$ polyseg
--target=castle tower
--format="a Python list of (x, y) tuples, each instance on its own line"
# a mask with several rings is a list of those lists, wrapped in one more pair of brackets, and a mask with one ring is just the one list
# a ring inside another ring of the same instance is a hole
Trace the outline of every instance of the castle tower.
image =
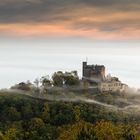
[(103, 65), (87, 65), (87, 62), (83, 62), (83, 79), (91, 79), (99, 82), (100, 81), (104, 81), (105, 79), (105, 66)]
[(87, 62), (83, 62), (83, 63), (82, 67), (83, 66), (82, 70), (83, 72), (82, 73), (83, 77), (86, 77), (86, 72)]

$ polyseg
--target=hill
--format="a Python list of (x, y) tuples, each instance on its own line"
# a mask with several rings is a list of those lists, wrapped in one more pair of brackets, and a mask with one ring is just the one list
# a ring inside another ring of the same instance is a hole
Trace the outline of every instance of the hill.
[(3, 140), (22, 140), (26, 139), (31, 140), (65, 140), (66, 138), (69, 140), (79, 140), (90, 139), (88, 140), (107, 139), (109, 138), (117, 140), (120, 139), (128, 140), (139, 139), (139, 125), (140, 121), (139, 119), (140, 115), (139, 110), (139, 103), (138, 101), (140, 97), (139, 95), (120, 93), (93, 93), (85, 91), (81, 92), (77, 92), (70, 89), (62, 93), (62, 90), (48, 91), (46, 94), (34, 93), (18, 90), (17, 91), (11, 90), (1, 91), (0, 96), (0, 132), (1, 130), (0, 137)]

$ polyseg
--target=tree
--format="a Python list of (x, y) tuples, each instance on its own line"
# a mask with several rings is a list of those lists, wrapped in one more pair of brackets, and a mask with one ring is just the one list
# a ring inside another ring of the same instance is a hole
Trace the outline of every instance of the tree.
[(126, 140), (138, 140), (138, 134), (135, 128), (136, 127), (134, 127), (130, 125), (126, 125), (123, 129), (122, 133), (123, 131), (123, 136), (125, 139)]
[(29, 130), (40, 130), (44, 129), (45, 125), (45, 124), (41, 118), (32, 118), (29, 124)]
[(45, 78), (45, 76), (41, 78), (40, 81), (43, 87), (53, 86), (52, 85), (52, 84), (47, 75)]
[(6, 140), (3, 134), (2, 133), (1, 131), (0, 133), (0, 140)]
[(93, 134), (94, 130), (94, 125), (91, 124), (83, 121), (80, 121), (72, 125), (70, 125), (64, 129), (62, 129), (62, 132), (61, 132), (59, 137), (58, 140), (67, 140), (65, 139), (72, 140), (97, 140), (99, 139), (94, 139), (94, 132)]
[(26, 104), (25, 105), (21, 107), (21, 110), (22, 118), (26, 120), (26, 119), (30, 119), (33, 115), (33, 113), (31, 105), (28, 103)]
[(19, 113), (15, 107), (7, 107), (4, 111), (5, 118), (11, 121), (15, 121), (20, 119), (20, 111)]
[(79, 106), (75, 106), (74, 109), (75, 116), (75, 120), (78, 121), (80, 120), (81, 110), (80, 112), (80, 107)]
[(77, 72), (73, 71), (75, 72), (65, 72), (64, 77), (64, 82), (66, 86), (75, 86), (79, 85), (79, 77), (77, 76)]
[(36, 78), (34, 82), (35, 86), (35, 90), (34, 90), (37, 95), (41, 92), (40, 91), (39, 86), (40, 82), (38, 78)]
[(39, 89), (39, 83), (40, 83), (38, 78), (36, 78), (34, 82), (34, 83), (37, 89), (38, 87)]
[(16, 84), (16, 85), (11, 87), (11, 89), (17, 89), (21, 90), (30, 91), (31, 89), (31, 85), (33, 84), (29, 83), (26, 83), (22, 82), (18, 84)]
[(64, 103), (58, 103), (54, 104), (54, 105), (50, 107), (50, 114), (51, 124), (58, 126), (61, 125), (68, 124), (74, 122), (75, 118), (75, 117), (72, 106)]
[(86, 123), (84, 125), (78, 134), (76, 140), (99, 140), (97, 139), (96, 139), (94, 130), (94, 126), (90, 124)]
[(14, 128), (9, 128), (11, 129), (7, 130), (3, 138), (5, 138), (1, 140), (19, 140), (19, 138), (17, 136), (18, 131)]
[(47, 102), (45, 103), (44, 104), (43, 111), (41, 115), (42, 119), (46, 122), (48, 122), (50, 119), (50, 110)]
[(55, 72), (52, 77), (54, 87), (55, 86), (62, 87), (64, 82), (64, 80), (63, 75), (64, 77), (63, 72), (59, 71), (57, 72)]
[(121, 134), (122, 130), (118, 127), (114, 125), (110, 122), (100, 121), (101, 122), (97, 122), (95, 126), (95, 133), (96, 139), (101, 140), (110, 140), (108, 139), (113, 140), (117, 140), (121, 139), (122, 135)]
[(29, 132), (29, 136), (27, 138), (30, 140), (52, 140), (52, 134), (50, 133), (53, 133), (49, 131), (51, 131), (51, 127), (49, 125), (45, 125), (45, 124), (41, 118), (32, 118), (30, 122), (29, 123), (29, 130), (28, 130)]

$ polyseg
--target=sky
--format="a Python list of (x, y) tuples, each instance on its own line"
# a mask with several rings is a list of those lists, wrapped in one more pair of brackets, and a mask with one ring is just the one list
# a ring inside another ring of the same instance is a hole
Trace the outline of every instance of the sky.
[(65, 71), (78, 70), (80, 77), (81, 75), (81, 65), (87, 56), (88, 58), (88, 64), (102, 64), (106, 66), (107, 72), (119, 77), (124, 82), (134, 87), (140, 87), (140, 73), (139, 75), (140, 67), (139, 65), (140, 59), (140, 0), (0, 0), (0, 84), (0, 88), (5, 88), (22, 81), (31, 80), (33, 81), (36, 77), (40, 77), (43, 75), (51, 75), (54, 71), (61, 70)]
[(103, 42), (97, 42), (89, 40), (73, 39), (67, 39), (63, 40), (57, 39), (56, 40), (52, 39), (42, 39), (38, 40), (30, 39), (10, 39), (8, 40), (4, 39), (0, 41), (0, 88), (8, 88), (16, 83), (25, 82), (29, 79), (32, 83), (36, 78), (42, 78), (40, 77), (49, 75), (51, 79), (52, 74), (56, 71), (64, 71), (62, 72), (68, 71), (77, 70), (81, 79), (82, 76), (82, 62), (86, 60), (86, 56), (88, 59), (88, 64), (95, 64), (104, 65), (106, 68), (106, 75), (110, 73), (113, 76), (117, 77), (124, 83), (128, 84), (129, 86), (139, 88), (140, 82), (140, 64), (139, 66), (140, 58), (140, 47), (139, 49), (140, 43), (138, 42), (107, 42), (109, 41)]
[(88, 38), (96, 40), (140, 40), (140, 0), (0, 0), (0, 36), (25, 37), (51, 37), (56, 38), (73, 37)]

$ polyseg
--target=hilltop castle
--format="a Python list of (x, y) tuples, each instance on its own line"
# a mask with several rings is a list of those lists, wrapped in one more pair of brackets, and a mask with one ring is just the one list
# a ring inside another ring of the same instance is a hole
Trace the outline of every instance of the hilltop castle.
[(98, 88), (101, 92), (114, 91), (112, 92), (119, 91), (125, 91), (125, 90), (127, 87), (127, 85), (122, 83), (119, 79), (120, 78), (114, 77), (113, 78), (110, 74), (106, 76), (105, 66), (103, 65), (87, 65), (87, 62), (83, 62), (82, 71), (83, 72), (82, 76), (82, 80), (88, 82), (90, 86), (91, 86), (96, 83), (98, 87)]
[(100, 82), (105, 80), (105, 66), (101, 65), (87, 65), (87, 62), (83, 62), (83, 79), (88, 79), (88, 80)]

